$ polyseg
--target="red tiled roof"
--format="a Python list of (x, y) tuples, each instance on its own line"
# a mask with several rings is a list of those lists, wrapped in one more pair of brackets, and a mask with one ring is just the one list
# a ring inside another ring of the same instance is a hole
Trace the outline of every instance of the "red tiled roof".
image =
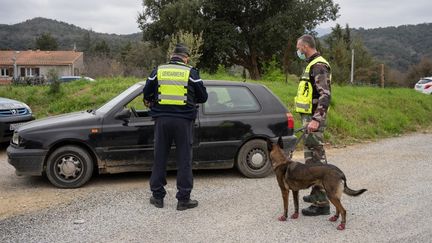
[(14, 56), (16, 55), (16, 61), (17, 65), (42, 65), (40, 66), (47, 65), (68, 65), (73, 63), (78, 58), (83, 55), (83, 52), (67, 51), (0, 51), (0, 65), (12, 66), (14, 62), (13, 61)]

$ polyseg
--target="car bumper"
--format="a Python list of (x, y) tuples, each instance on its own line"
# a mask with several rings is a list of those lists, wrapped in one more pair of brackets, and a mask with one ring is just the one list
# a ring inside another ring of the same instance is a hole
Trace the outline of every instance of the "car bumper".
[(27, 115), (11, 117), (4, 117), (0, 118), (0, 142), (5, 142), (9, 141), (12, 136), (13, 132), (14, 131), (10, 129), (10, 124), (23, 123), (29, 122), (35, 119), (34, 118), (31, 114)]
[(286, 152), (290, 152), (295, 150), (297, 139), (297, 137), (293, 135), (294, 136), (283, 136), (282, 139), (284, 147), (284, 151)]
[(11, 146), (7, 147), (8, 163), (15, 167), (17, 175), (42, 175), (45, 158), (48, 151), (40, 149), (26, 149), (18, 148)]
[(426, 89), (422, 91), (423, 93), (428, 94), (432, 94), (432, 89)]

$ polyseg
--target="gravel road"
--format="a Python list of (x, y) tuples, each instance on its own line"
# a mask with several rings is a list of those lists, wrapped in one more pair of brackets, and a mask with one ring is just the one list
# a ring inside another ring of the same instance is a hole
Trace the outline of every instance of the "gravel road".
[[(282, 199), (274, 176), (262, 179), (246, 179), (234, 170), (202, 171), (195, 172), (195, 183), (193, 198), (198, 199), (200, 204), (198, 208), (181, 212), (175, 211), (175, 173), (169, 173), (168, 192), (163, 209), (156, 209), (147, 202), (150, 196), (148, 183), (149, 173), (138, 173), (95, 177), (83, 189), (63, 190), (52, 187), (46, 179), (35, 177), (16, 177), (13, 168), (9, 165), (3, 148), (0, 153), (0, 242), (273, 242), (430, 242), (432, 235), (432, 133), (422, 134), (414, 134), (328, 151), (328, 160), (343, 170), (348, 178), (348, 185), (354, 189), (367, 188), (368, 192), (355, 198), (344, 195), (342, 201), (347, 211), (347, 227), (345, 231), (336, 231), (337, 224), (327, 220), (329, 216), (307, 217), (281, 222), (276, 220), (282, 211)], [(293, 213), (293, 204), (290, 196), (289, 213)], [(308, 206), (305, 202), (300, 202), (300, 208)], [(301, 191), (300, 196), (306, 195), (307, 191)]]

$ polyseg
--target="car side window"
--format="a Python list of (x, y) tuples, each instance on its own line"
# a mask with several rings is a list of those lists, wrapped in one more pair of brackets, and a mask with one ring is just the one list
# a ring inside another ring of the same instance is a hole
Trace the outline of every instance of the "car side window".
[(137, 117), (146, 117), (150, 116), (148, 114), (149, 108), (146, 107), (143, 102), (143, 98), (142, 94), (140, 94), (128, 103), (125, 107), (127, 109), (131, 110), (132, 114), (132, 116)]
[(207, 89), (208, 95), (208, 99), (206, 103), (204, 103), (204, 113), (207, 114), (227, 113), (246, 112), (256, 112), (260, 110), (260, 106), (254, 95), (252, 93), (247, 87), (235, 86), (208, 86)]

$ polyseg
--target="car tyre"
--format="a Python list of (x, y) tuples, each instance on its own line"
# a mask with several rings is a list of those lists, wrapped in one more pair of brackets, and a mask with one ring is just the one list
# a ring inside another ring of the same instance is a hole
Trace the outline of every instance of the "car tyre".
[(237, 158), (236, 165), (239, 171), (245, 176), (251, 178), (260, 178), (268, 176), (272, 171), (271, 163), (269, 159), (269, 154), (267, 149), (267, 145), (266, 141), (259, 139), (255, 139), (247, 142), (241, 147), (238, 153)]
[(57, 149), (50, 155), (47, 161), (46, 168), (45, 172), (50, 182), (54, 185), (61, 188), (76, 188), (80, 187), (90, 180), (92, 175), (94, 166), (92, 158), (88, 152), (80, 147), (67, 145), (69, 146), (64, 146)]

